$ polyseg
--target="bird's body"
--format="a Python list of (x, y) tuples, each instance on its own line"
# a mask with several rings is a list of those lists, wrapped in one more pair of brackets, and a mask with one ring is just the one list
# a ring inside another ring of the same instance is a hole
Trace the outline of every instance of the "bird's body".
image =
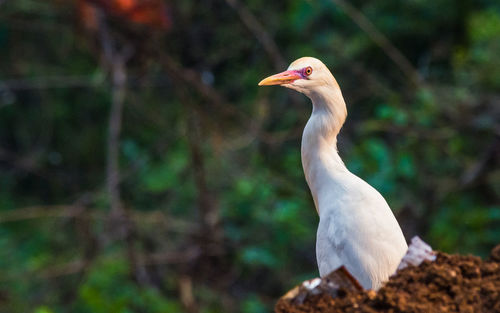
[(297, 60), (291, 64), (287, 71), (265, 79), (259, 84), (264, 85), (279, 84), (303, 93), (310, 98), (313, 104), (313, 110), (303, 132), (301, 151), (303, 169), (320, 219), (317, 233), (316, 252), (320, 276), (325, 276), (343, 264), (365, 289), (377, 289), (394, 272), (407, 249), (407, 245), (398, 223), (384, 198), (372, 187), (347, 169), (337, 151), (337, 136), (347, 115), (346, 106), (339, 87), (333, 76), (323, 63), (315, 58), (306, 57)]

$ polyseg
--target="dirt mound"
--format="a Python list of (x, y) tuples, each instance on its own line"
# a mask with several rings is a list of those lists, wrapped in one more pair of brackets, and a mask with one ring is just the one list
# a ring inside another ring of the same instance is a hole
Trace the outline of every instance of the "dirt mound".
[(410, 266), (397, 272), (378, 292), (372, 291), (358, 291), (341, 287), (336, 290), (334, 299), (330, 293), (309, 294), (300, 298), (282, 297), (275, 306), (276, 313), (343, 312), (500, 312), (500, 244), (492, 250), (490, 258), (484, 262), (479, 257), (472, 256), (450, 255), (438, 252), (435, 262), (425, 261), (418, 267)]

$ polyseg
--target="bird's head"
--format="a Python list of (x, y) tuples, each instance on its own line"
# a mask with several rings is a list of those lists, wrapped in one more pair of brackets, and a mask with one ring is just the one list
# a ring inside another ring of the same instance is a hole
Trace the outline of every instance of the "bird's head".
[(303, 57), (292, 62), (286, 71), (270, 76), (259, 82), (259, 86), (270, 85), (280, 85), (300, 92), (312, 99), (318, 94), (322, 94), (325, 88), (332, 89), (340, 89), (335, 79), (327, 67), (318, 59), (311, 57)]

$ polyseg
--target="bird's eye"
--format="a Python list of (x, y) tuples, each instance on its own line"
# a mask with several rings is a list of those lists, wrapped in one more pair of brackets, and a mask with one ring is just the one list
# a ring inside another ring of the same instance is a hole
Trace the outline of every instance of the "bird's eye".
[(307, 67), (304, 71), (305, 75), (308, 76), (312, 74), (312, 69), (311, 67)]

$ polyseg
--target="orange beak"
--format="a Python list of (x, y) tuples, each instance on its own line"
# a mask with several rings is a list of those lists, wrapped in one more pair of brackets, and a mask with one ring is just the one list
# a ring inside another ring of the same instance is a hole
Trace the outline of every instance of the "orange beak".
[(293, 83), (295, 80), (303, 78), (302, 77), (297, 71), (293, 70), (289, 70), (268, 77), (259, 82), (258, 86), (271, 85), (279, 85)]

